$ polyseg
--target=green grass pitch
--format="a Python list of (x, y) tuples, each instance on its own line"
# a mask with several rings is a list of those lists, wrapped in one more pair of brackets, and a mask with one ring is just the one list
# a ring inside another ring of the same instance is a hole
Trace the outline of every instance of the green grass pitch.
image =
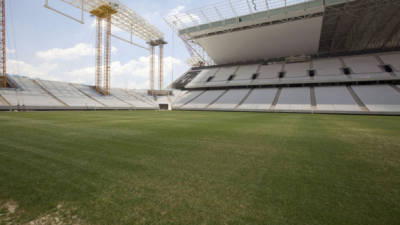
[(317, 225), (327, 224), (338, 225), (383, 225), (400, 224), (400, 117), (368, 116), (247, 113), (211, 112), (100, 111), (94, 112), (54, 112), (0, 113), (0, 224), (50, 223), (57, 220), (61, 224), (249, 224), (294, 225), (298, 224)]

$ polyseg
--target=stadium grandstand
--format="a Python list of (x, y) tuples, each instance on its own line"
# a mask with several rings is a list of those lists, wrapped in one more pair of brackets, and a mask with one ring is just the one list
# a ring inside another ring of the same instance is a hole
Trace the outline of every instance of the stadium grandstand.
[(376, 1), (362, 0), (294, 0), (252, 1), (239, 0), (219, 2), (213, 5), (167, 17), (166, 20), (185, 43), (191, 54), (192, 68), (169, 86), (170, 90), (157, 97), (153, 92), (116, 89), (112, 89), (109, 95), (96, 91), (96, 87), (58, 82), (31, 79), (25, 77), (8, 75), (8, 87), (0, 90), (0, 109), (54, 110), (95, 109), (157, 109), (161, 107), (177, 110), (210, 110), (284, 112), (374, 114), (400, 114), (400, 28), (400, 18), (395, 16), (400, 6), (399, 1), (389, 0)]
[[(33, 0), (0, 0), (0, 225), (197, 225), (400, 225), (400, 0), (216, 0), (193, 1), (171, 0), (44, 0), (44, 8)], [(18, 5), (15, 23), (6, 26), (5, 19), (13, 19), (11, 13), (5, 17), (6, 3)], [(16, 29), (21, 36), (7, 39), (15, 43), (6, 45), (6, 28)], [(83, 34), (95, 43), (82, 43), (72, 48), (67, 47), (79, 40)], [(204, 2), (209, 5), (194, 9), (189, 8)], [(167, 31), (172, 35), (170, 40), (163, 34)], [(172, 80), (163, 78), (171, 72)]]
[(399, 50), (400, 34), (398, 25), (400, 20), (395, 14), (399, 8), (399, 1), (316, 0), (298, 1), (238, 1), (235, 5), (231, 0), (172, 16), (166, 19), (186, 43), (192, 54), (194, 67), (171, 85), (185, 91), (185, 95), (173, 104), (173, 109), (186, 110), (266, 111), (273, 112), (310, 112), (317, 113), (398, 114), (400, 110), (400, 54)]

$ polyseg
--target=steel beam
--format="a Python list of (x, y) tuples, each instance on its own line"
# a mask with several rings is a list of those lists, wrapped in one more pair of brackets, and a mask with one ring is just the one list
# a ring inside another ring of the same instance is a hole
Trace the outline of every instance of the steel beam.
[(111, 61), (111, 17), (108, 17), (106, 20), (106, 25), (105, 40), (104, 44), (105, 48), (104, 57), (104, 62), (105, 66), (104, 71), (104, 93), (105, 95), (109, 95), (110, 93), (110, 85)]
[(150, 49), (150, 55), (151, 53), (150, 58), (150, 90), (153, 91), (154, 91), (154, 83), (155, 69), (154, 71), (155, 63), (155, 46), (151, 46)]
[(162, 44), (160, 45), (159, 46), (159, 90), (163, 90), (163, 86), (164, 72), (163, 55), (163, 51), (164, 45)]
[(97, 17), (96, 20), (96, 63), (95, 82), (95, 87), (97, 91), (100, 91), (102, 88), (102, 75), (103, 71), (102, 62), (102, 48), (103, 28), (102, 23), (103, 25), (103, 21), (101, 18)]
[(0, 65), (1, 75), (0, 73), (1, 82), (0, 87), (7, 87), (7, 83), (6, 60), (6, 29), (5, 4), (5, 0), (1, 0), (1, 9), (0, 7), (1, 13), (0, 17), (1, 23), (1, 33), (0, 38), (1, 36), (0, 50), (1, 48), (0, 57)]

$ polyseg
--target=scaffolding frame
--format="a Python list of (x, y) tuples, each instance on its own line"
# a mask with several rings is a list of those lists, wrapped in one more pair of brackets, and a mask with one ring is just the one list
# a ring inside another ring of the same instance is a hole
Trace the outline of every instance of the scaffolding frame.
[[(340, 4), (353, 2), (358, 0), (225, 0), (199, 8), (169, 15), (164, 19), (167, 23), (184, 42), (191, 56), (189, 60), (193, 66), (211, 66), (216, 64), (202, 47), (197, 40), (201, 38), (233, 32), (248, 29), (275, 24), (304, 19), (317, 16), (323, 16), (325, 7)], [(293, 18), (289, 16), (292, 12), (297, 12)], [(314, 10), (319, 8), (323, 9), (318, 12)]]
[(4, 87), (3, 88), (7, 87), (7, 76), (6, 65), (7, 61), (6, 56), (6, 29), (5, 4), (5, 0), (1, 0), (0, 5), (1, 3), (0, 10), (0, 27), (1, 31), (0, 38), (0, 55), (0, 87)]
[[(134, 46), (142, 48), (150, 51), (150, 89), (154, 91), (154, 68), (155, 64), (154, 53), (154, 47), (166, 44), (164, 40), (164, 34), (136, 13), (123, 4), (118, 0), (52, 0), (55, 1), (62, 2), (80, 10), (81, 10), (81, 17), (77, 18), (61, 11), (53, 7), (49, 4), (49, 0), (45, 0), (45, 7), (68, 18), (83, 24), (85, 23), (84, 17), (85, 12), (97, 16), (96, 33), (96, 56), (95, 89), (99, 92), (105, 95), (110, 95), (111, 57), (111, 36)], [(112, 33), (112, 25), (130, 34), (130, 40), (124, 38)], [(137, 43), (133, 42), (133, 37), (135, 36), (146, 42), (151, 47), (147, 47)], [(104, 41), (104, 52), (103, 51), (103, 21), (105, 22)], [(164, 65), (160, 55), (160, 68)], [(162, 70), (160, 69), (160, 77), (162, 76)], [(104, 53), (104, 59), (102, 59), (103, 53)]]

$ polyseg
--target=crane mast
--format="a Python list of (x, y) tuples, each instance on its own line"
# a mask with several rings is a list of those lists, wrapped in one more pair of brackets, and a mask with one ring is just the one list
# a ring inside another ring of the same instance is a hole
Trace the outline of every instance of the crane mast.
[[(110, 4), (104, 4), (90, 11), (92, 15), (96, 16), (96, 59), (95, 88), (97, 91), (105, 95), (110, 95), (110, 90), (111, 56), (111, 43), (112, 15), (118, 13), (117, 9)], [(103, 42), (102, 44), (103, 36), (104, 32), (104, 56), (103, 53)], [(105, 26), (103, 26), (103, 22), (105, 22)], [(104, 62), (104, 67), (102, 66)], [(102, 31), (105, 29), (105, 32)]]
[[(81, 10), (81, 17), (75, 17), (68, 14), (62, 9), (57, 9), (50, 5), (49, 0), (45, 0), (45, 7), (55, 12), (84, 25), (84, 14), (87, 12), (96, 17), (96, 53), (95, 86), (95, 90), (105, 95), (110, 95), (111, 54), (111, 37), (113, 37), (130, 44), (150, 51), (151, 58), (150, 63), (150, 91), (154, 91), (154, 85), (156, 69), (155, 68), (155, 48), (160, 47), (159, 72), (159, 89), (163, 88), (163, 45), (168, 44), (164, 40), (164, 34), (140, 16), (118, 0), (57, 0), (66, 4)], [(130, 34), (130, 40), (112, 33), (112, 25)], [(133, 37), (137, 37), (145, 42), (150, 46), (145, 46), (133, 42)]]
[(1, 81), (0, 87), (4, 88), (7, 87), (7, 83), (6, 60), (6, 26), (5, 7), (5, 0), (1, 0), (1, 4), (0, 8), (1, 12), (0, 19), (1, 32), (0, 37), (1, 41), (0, 46), (0, 72), (0, 83)]

